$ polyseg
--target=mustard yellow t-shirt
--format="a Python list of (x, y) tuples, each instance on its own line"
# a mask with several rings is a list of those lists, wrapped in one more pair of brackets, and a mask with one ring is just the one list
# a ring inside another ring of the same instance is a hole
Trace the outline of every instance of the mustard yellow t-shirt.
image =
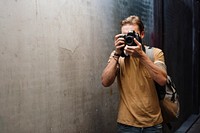
[[(147, 127), (156, 125), (162, 123), (163, 120), (162, 117), (158, 98), (153, 79), (151, 77), (148, 71), (140, 62), (138, 58), (135, 58), (131, 56), (124, 58), (120, 57), (119, 62), (119, 72), (117, 77), (118, 79), (118, 84), (120, 95), (119, 109), (117, 122), (124, 124), (133, 126), (138, 127)], [(153, 49), (154, 62), (164, 63), (164, 57), (163, 53), (160, 49), (156, 48)]]

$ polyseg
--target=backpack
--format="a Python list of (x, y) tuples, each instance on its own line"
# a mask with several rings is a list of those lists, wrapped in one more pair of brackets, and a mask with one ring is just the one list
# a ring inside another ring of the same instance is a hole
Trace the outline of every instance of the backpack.
[[(180, 108), (179, 99), (175, 85), (172, 80), (170, 76), (168, 74), (167, 77), (167, 82), (165, 86), (161, 86), (157, 83), (155, 81), (155, 85), (159, 100), (160, 104), (160, 106), (163, 118), (163, 123), (166, 123), (170, 129), (171, 126), (169, 127), (170, 124), (169, 123), (178, 119), (180, 111)], [(153, 48), (154, 47), (149, 47), (145, 46), (145, 49), (146, 53), (151, 60), (154, 61)]]

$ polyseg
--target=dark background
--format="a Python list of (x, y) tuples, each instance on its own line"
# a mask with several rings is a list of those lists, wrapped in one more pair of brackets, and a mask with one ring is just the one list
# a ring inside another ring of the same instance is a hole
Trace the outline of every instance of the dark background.
[(200, 99), (199, 84), (199, 36), (200, 31), (199, 24), (200, 23), (199, 18), (200, 18), (199, 13), (199, 0), (164, 0), (162, 1), (155, 1), (155, 21), (157, 25), (156, 38), (154, 45), (162, 48), (165, 53), (165, 57), (167, 66), (168, 74), (171, 75), (176, 85), (179, 94), (180, 100), (181, 110), (180, 117), (178, 121), (173, 124), (174, 128), (178, 128), (183, 122), (187, 120), (187, 118), (193, 114), (199, 114), (199, 109), (200, 105), (199, 103)]

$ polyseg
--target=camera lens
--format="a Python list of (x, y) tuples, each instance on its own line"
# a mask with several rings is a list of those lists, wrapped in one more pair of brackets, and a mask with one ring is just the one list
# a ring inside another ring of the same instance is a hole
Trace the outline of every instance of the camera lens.
[(132, 45), (134, 40), (134, 37), (132, 36), (127, 36), (125, 40), (127, 45)]

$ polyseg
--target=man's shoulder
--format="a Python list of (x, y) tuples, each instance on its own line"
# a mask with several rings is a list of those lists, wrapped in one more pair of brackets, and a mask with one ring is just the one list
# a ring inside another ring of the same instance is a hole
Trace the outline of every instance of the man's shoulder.
[(147, 44), (143, 45), (147, 48), (145, 49), (152, 49), (156, 51), (161, 51), (163, 50), (155, 46), (145, 45)]

